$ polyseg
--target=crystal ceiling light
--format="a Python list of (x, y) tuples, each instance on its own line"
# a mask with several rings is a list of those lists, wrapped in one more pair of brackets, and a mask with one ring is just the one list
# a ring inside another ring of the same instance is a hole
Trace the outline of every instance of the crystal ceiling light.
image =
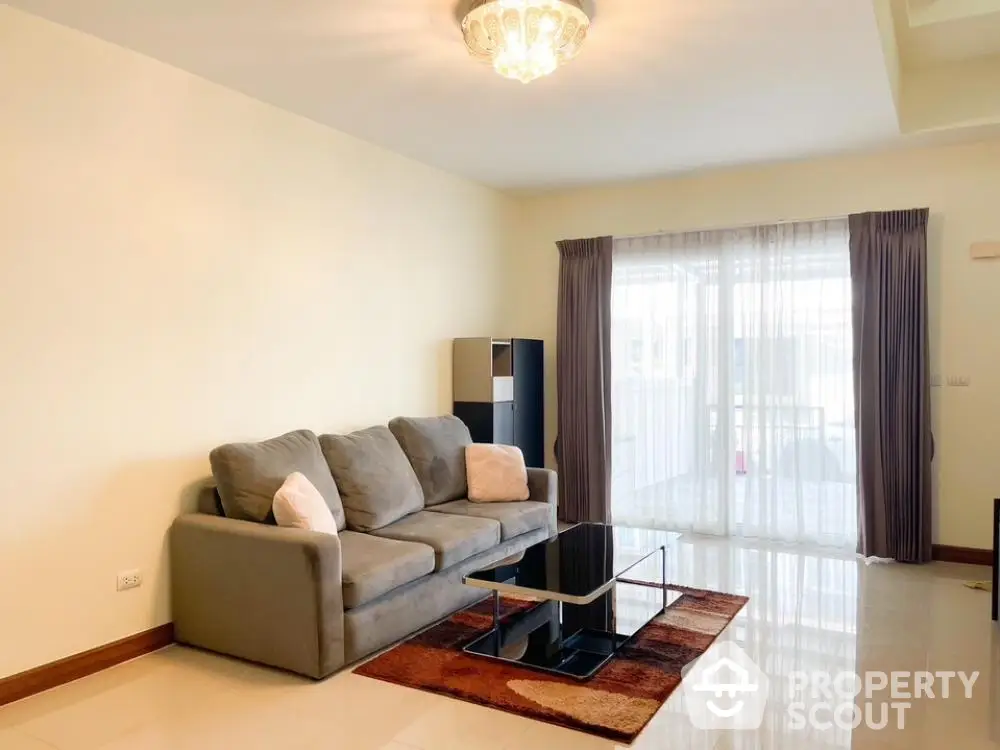
[(553, 72), (578, 54), (586, 38), (591, 20), (583, 8), (582, 0), (474, 0), (462, 21), (462, 28), (466, 44), (473, 57), (490, 63), (500, 75), (526, 83)]

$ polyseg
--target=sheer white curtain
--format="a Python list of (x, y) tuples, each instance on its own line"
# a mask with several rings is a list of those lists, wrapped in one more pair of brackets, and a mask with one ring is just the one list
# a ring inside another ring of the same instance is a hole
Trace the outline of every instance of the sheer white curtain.
[(853, 548), (857, 537), (857, 488), (854, 437), (851, 306), (847, 219), (721, 231), (658, 235), (615, 240), (612, 302), (613, 520), (619, 524)]

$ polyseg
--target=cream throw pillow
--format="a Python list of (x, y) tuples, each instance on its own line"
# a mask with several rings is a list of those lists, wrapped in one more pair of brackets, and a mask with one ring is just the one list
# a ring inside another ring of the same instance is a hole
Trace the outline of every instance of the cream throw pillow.
[(524, 458), (520, 449), (514, 446), (491, 444), (471, 444), (466, 447), (466, 463), (468, 483), (468, 499), (473, 502), (506, 502), (527, 500), (530, 495)]
[(337, 535), (337, 525), (330, 508), (318, 490), (303, 473), (295, 472), (288, 476), (274, 496), (272, 508), (277, 526), (296, 528)]

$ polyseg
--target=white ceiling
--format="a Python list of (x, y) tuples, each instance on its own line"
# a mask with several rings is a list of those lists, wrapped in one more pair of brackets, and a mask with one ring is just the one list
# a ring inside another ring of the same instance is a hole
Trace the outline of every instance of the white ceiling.
[(707, 166), (786, 159), (879, 145), (899, 138), (899, 126), (871, 0), (599, 0), (590, 39), (578, 59), (551, 77), (527, 85), (505, 80), (467, 56), (453, 14), (454, 0), (13, 0), (10, 5), (140, 52), (421, 161), (501, 188), (532, 188), (652, 176)]

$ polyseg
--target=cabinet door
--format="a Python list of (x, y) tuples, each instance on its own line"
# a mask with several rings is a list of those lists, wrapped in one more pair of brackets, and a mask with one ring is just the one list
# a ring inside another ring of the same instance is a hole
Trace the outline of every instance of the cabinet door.
[(493, 442), (500, 444), (514, 445), (514, 402), (498, 402), (493, 405)]
[(480, 443), (494, 443), (494, 409), (492, 403), (472, 402), (455, 402), (453, 406), (454, 415), (460, 418), (468, 427), (473, 442)]
[(513, 339), (514, 404), (514, 444), (521, 448), (528, 467), (544, 467), (545, 456), (544, 439), (544, 346), (541, 340)]

